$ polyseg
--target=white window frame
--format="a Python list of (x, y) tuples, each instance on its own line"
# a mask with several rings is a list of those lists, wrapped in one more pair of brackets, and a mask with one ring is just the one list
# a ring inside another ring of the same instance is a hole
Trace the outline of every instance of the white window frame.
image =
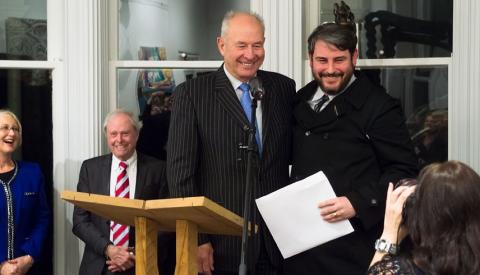
[[(117, 70), (133, 68), (217, 69), (223, 61), (117, 61), (117, 3), (111, 0), (47, 0), (48, 57), (46, 61), (0, 60), (0, 69), (47, 69), (52, 71), (52, 95), (54, 190), (54, 275), (77, 274), (82, 248), (81, 243), (71, 232), (71, 216), (73, 207), (60, 199), (59, 193), (66, 189), (75, 190), (81, 160), (101, 154), (106, 149), (101, 128), (103, 118), (106, 113), (116, 107)], [(359, 60), (358, 66), (363, 68), (448, 66), (449, 128), (449, 158), (463, 161), (480, 171), (480, 87), (480, 16), (480, 3), (476, 0), (454, 0), (453, 21), (453, 53), (451, 58), (367, 60)], [(251, 0), (251, 10), (263, 16), (266, 26), (266, 56), (263, 69), (280, 72), (293, 78), (299, 89), (305, 82), (305, 76), (309, 77), (308, 62), (303, 60), (302, 51), (303, 44), (302, 21), (302, 8), (308, 0)]]

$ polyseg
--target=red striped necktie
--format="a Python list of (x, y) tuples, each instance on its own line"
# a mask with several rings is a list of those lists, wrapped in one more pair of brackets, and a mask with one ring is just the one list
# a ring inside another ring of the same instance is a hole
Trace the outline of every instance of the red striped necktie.
[[(120, 172), (117, 177), (115, 189), (115, 196), (122, 198), (129, 198), (129, 181), (127, 173), (127, 165), (124, 161), (119, 163)], [(129, 243), (129, 226), (120, 224), (115, 222), (113, 222), (111, 226), (111, 230), (113, 231), (113, 245), (118, 246), (128, 247)]]

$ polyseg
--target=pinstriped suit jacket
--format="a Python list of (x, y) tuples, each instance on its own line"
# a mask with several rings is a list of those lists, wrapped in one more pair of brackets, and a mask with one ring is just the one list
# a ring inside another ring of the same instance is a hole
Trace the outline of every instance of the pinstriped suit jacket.
[[(237, 96), (222, 66), (218, 71), (183, 83), (177, 87), (171, 119), (167, 151), (167, 178), (172, 197), (182, 197), (203, 195), (243, 217), (247, 152), (239, 148), (239, 144), (247, 144), (248, 133), (245, 129), (249, 124)], [(258, 172), (258, 179), (253, 185), (253, 197), (257, 198), (285, 186), (289, 181), (288, 168), (290, 158), (293, 97), (295, 93), (295, 81), (274, 72), (258, 71), (257, 76), (262, 80), (265, 92), (262, 102), (263, 132), (263, 157), (254, 161), (254, 174)], [(241, 237), (211, 236), (206, 241), (201, 235), (200, 242), (210, 241), (214, 248), (215, 270), (228, 271), (238, 270), (241, 247)], [(281, 257), (276, 246), (266, 228), (259, 220), (260, 215), (256, 214), (261, 233), (265, 240), (264, 244), (273, 265), (278, 265)], [(251, 264), (256, 258), (260, 250), (258, 237), (252, 247), (255, 252), (249, 254)]]

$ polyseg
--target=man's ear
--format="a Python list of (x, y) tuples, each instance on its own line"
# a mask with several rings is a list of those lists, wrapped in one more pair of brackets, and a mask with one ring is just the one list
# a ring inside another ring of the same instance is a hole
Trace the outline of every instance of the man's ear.
[(355, 50), (352, 57), (352, 63), (355, 67), (356, 66), (358, 58), (358, 49), (355, 49)]
[(217, 37), (217, 46), (219, 51), (222, 56), (224, 56), (225, 40), (223, 37)]

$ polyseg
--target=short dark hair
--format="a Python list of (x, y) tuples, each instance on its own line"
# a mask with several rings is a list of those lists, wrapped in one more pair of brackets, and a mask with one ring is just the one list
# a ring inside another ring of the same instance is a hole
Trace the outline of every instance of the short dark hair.
[(480, 196), (480, 177), (470, 166), (458, 161), (448, 161), (441, 163), (436, 163), (425, 167), (420, 173), (413, 206), (409, 209), (407, 225), (414, 247), (412, 254), (416, 263), (428, 274), (480, 274), (480, 212), (477, 207)]
[(324, 24), (317, 26), (308, 38), (308, 52), (309, 56), (312, 56), (315, 48), (315, 44), (319, 41), (322, 41), (328, 44), (333, 45), (341, 51), (348, 50), (352, 56), (355, 51), (357, 43), (357, 38), (355, 30), (353, 30), (351, 25), (346, 25), (334, 23), (324, 23)]

